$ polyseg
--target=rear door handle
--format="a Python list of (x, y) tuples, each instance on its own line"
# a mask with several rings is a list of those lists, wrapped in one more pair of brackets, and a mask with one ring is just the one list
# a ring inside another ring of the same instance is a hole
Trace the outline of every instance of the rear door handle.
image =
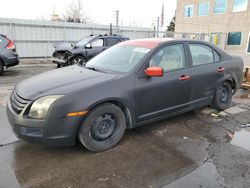
[(190, 76), (184, 75), (183, 75), (179, 77), (179, 80), (182, 81), (189, 80), (190, 78)]
[(225, 68), (223, 67), (219, 67), (218, 70), (218, 72), (224, 72), (225, 70)]

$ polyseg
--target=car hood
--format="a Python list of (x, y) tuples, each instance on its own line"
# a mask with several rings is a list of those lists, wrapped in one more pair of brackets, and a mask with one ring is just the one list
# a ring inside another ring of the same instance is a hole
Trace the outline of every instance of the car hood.
[(90, 87), (96, 85), (100, 84), (113, 79), (117, 77), (117, 75), (104, 73), (86, 69), (77, 65), (73, 65), (75, 66), (71, 66), (54, 70), (49, 71), (35, 76), (22, 81), (18, 83), (15, 89), (17, 94), (21, 97), (25, 99), (34, 100), (40, 97), (48, 95), (65, 95), (72, 92)]
[(72, 46), (71, 45), (73, 44), (69, 43), (58, 43), (54, 45), (55, 52), (56, 51), (66, 51), (72, 49)]

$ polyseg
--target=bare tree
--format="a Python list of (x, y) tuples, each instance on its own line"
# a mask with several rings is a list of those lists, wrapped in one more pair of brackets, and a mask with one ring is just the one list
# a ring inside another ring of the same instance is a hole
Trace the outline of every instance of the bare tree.
[(75, 0), (77, 1), (73, 1), (70, 3), (66, 12), (66, 15), (63, 16), (65, 20), (65, 21), (69, 22), (82, 23), (89, 23), (91, 21), (89, 17), (84, 13), (82, 4), (80, 0)]

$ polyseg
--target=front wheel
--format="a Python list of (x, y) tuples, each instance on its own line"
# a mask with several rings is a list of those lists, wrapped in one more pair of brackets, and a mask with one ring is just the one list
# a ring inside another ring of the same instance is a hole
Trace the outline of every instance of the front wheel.
[(103, 151), (111, 148), (117, 144), (121, 139), (125, 131), (126, 127), (126, 120), (125, 116), (123, 112), (119, 107), (111, 103), (107, 103), (102, 105), (98, 106), (91, 111), (87, 116), (80, 127), (78, 134), (78, 137), (80, 141), (88, 150), (96, 152)]
[(212, 103), (212, 107), (219, 110), (223, 110), (228, 109), (231, 103), (232, 97), (232, 87), (230, 83), (228, 82), (224, 82), (224, 83), (218, 86), (214, 95), (214, 97)]
[(77, 57), (72, 58), (72, 60), (70, 60), (71, 65), (77, 64), (83, 66), (86, 64), (86, 60), (82, 57), (81, 56), (77, 56)]

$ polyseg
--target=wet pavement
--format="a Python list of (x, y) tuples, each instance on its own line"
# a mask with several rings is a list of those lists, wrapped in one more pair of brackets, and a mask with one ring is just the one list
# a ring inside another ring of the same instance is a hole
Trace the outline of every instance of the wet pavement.
[[(5, 101), (2, 101), (3, 106), (0, 109), (0, 140), (3, 144), (0, 147), (0, 188), (11, 187), (64, 187), (68, 188), (81, 187), (141, 187), (190, 188), (243, 187), (250, 187), (250, 156), (249, 145), (250, 133), (248, 127), (242, 129), (242, 125), (247, 125), (250, 121), (250, 100), (245, 97), (241, 98), (242, 94), (246, 95), (246, 91), (240, 91), (235, 98), (231, 108), (223, 112), (217, 112), (209, 108), (205, 108), (187, 113), (182, 115), (126, 131), (122, 141), (113, 149), (100, 153), (93, 153), (88, 151), (78, 143), (74, 146), (70, 147), (56, 148), (45, 148), (22, 141), (15, 142), (14, 137), (6, 120), (4, 106)], [(11, 91), (11, 89), (5, 89), (5, 92), (2, 88), (13, 88), (16, 81), (55, 67), (47, 66), (36, 68), (38, 66), (17, 67), (13, 70), (17, 72), (17, 78), (14, 73), (8, 73), (14, 75), (14, 78), (7, 76), (3, 79), (8, 83), (7, 85), (0, 79), (0, 94), (2, 91), (4, 100)]]

